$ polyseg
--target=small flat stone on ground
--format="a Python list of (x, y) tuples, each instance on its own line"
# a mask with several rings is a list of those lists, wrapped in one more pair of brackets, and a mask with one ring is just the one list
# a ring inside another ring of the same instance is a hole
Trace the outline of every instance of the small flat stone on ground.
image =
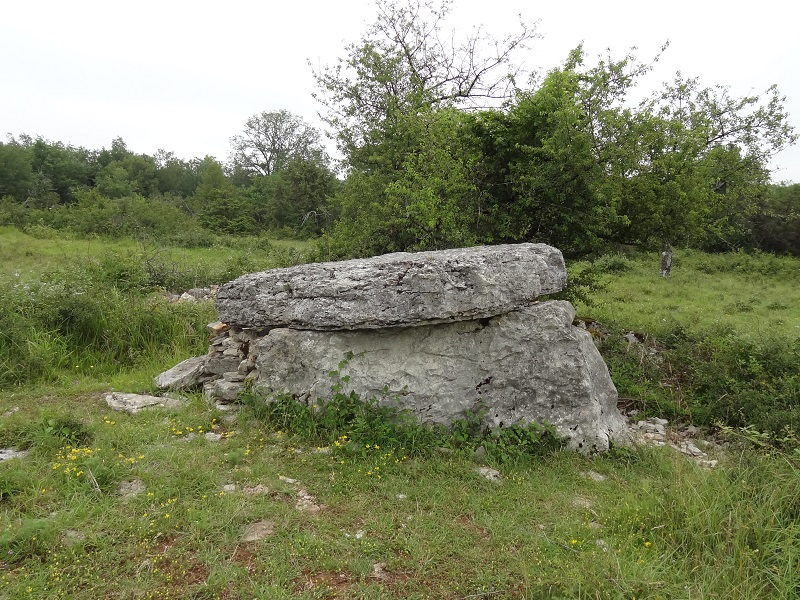
[(487, 467), (481, 467), (477, 469), (478, 474), (487, 479), (491, 481), (500, 481), (502, 478), (500, 472), (495, 469)]
[(242, 542), (254, 542), (265, 538), (273, 534), (274, 530), (274, 522), (267, 520), (262, 520), (249, 524), (246, 528), (241, 539)]
[(596, 482), (600, 482), (605, 481), (606, 477), (603, 475), (594, 471), (588, 471), (581, 474), (584, 475), (583, 476)]
[(107, 405), (114, 410), (127, 412), (130, 414), (135, 414), (144, 409), (157, 408), (167, 408), (171, 409), (180, 408), (183, 404), (179, 399), (128, 393), (114, 392), (105, 396)]
[(126, 498), (132, 497), (146, 490), (146, 487), (143, 481), (138, 479), (128, 481), (124, 481), (119, 484), (117, 488), (117, 494)]

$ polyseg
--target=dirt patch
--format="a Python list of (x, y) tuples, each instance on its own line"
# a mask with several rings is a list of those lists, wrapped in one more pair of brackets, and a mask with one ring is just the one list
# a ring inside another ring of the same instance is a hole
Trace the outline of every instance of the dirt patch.
[(328, 599), (349, 597), (344, 593), (348, 590), (352, 579), (352, 575), (345, 571), (340, 572), (332, 571), (312, 571), (304, 569), (301, 576), (294, 581), (297, 590), (306, 592), (311, 591), (315, 592), (321, 598)]
[(248, 545), (238, 545), (231, 556), (230, 562), (245, 568), (248, 573), (251, 574), (255, 571), (255, 564), (256, 556)]

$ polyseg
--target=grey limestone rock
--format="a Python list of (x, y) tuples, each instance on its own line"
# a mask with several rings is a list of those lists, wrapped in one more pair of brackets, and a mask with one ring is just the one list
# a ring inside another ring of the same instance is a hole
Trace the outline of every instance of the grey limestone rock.
[(175, 398), (161, 397), (129, 393), (114, 392), (107, 395), (105, 398), (107, 405), (114, 410), (124, 411), (131, 414), (135, 414), (144, 409), (161, 407), (171, 409), (180, 408), (184, 403), (180, 400)]
[(357, 392), (362, 399), (376, 398), (383, 404), (399, 406), (410, 411), (422, 421), (448, 423), (463, 417), (466, 411), (487, 407), (487, 423), (495, 428), (528, 423), (548, 423), (569, 440), (569, 446), (580, 451), (607, 450), (611, 439), (626, 440), (627, 425), (616, 407), (617, 394), (606, 367), (589, 334), (572, 325), (574, 310), (568, 302), (550, 301), (527, 306), (500, 316), (450, 323), (378, 330), (342, 331), (314, 331), (277, 328), (253, 344), (259, 354), (255, 365), (260, 375), (253, 381), (255, 391), (287, 393), (302, 401), (311, 402), (330, 396), (332, 381), (329, 375), (348, 352), (353, 355), (340, 373), (349, 377), (344, 390)]
[(521, 308), (542, 295), (558, 292), (566, 286), (566, 272), (561, 251), (543, 244), (516, 244), (414, 253), (397, 253), (366, 259), (310, 264), (245, 275), (221, 287), (215, 300), (221, 322), (243, 328), (284, 328), (319, 330), (344, 330), (371, 329), (461, 321), (491, 317)]
[(182, 362), (157, 376), (154, 380), (156, 386), (160, 389), (181, 389), (195, 386), (199, 383), (207, 357), (205, 356), (199, 356), (184, 360)]

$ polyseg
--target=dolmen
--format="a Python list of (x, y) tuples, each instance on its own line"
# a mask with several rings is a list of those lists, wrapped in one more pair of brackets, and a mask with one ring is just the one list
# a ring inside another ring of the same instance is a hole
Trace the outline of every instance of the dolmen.
[(534, 423), (551, 425), (571, 448), (584, 452), (608, 450), (612, 441), (627, 439), (627, 423), (617, 408), (617, 393), (607, 369), (588, 332), (572, 325), (576, 314), (570, 302), (537, 299), (563, 290), (567, 283), (566, 271), (561, 251), (543, 244), (515, 244), (413, 253), (395, 253), (367, 259), (309, 264), (245, 275), (220, 287), (215, 301), (220, 321), (209, 325), (212, 336), (208, 355), (189, 359), (155, 378), (157, 387), (164, 389), (203, 385), (207, 397), (224, 402), (234, 402), (246, 385), (266, 401), (286, 393), (304, 404), (330, 398), (333, 384), (339, 383), (345, 391), (411, 412), (421, 421), (448, 424), (471, 413), (483, 414), (487, 426), (498, 428)]

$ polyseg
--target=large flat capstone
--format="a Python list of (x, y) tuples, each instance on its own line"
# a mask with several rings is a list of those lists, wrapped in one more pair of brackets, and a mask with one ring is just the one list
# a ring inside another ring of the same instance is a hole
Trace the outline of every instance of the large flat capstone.
[(255, 342), (250, 350), (257, 354), (254, 389), (267, 394), (286, 393), (301, 401), (311, 402), (330, 397), (332, 384), (341, 382), (329, 378), (345, 355), (353, 355), (339, 374), (349, 376), (344, 391), (354, 391), (363, 399), (376, 398), (381, 403), (407, 409), (422, 421), (445, 423), (464, 418), (467, 411), (487, 410), (487, 424), (495, 428), (528, 423), (549, 423), (579, 451), (607, 451), (612, 438), (623, 441), (628, 429), (616, 406), (617, 394), (607, 369), (589, 334), (573, 325), (574, 310), (568, 302), (554, 301), (533, 304), (497, 317), (450, 323), (368, 331), (316, 331), (276, 328)]
[(415, 253), (397, 253), (366, 259), (311, 264), (244, 275), (220, 288), (215, 301), (220, 320), (230, 326), (253, 328), (287, 328), (309, 330), (357, 330), (452, 322), (492, 317), (516, 310), (536, 300), (539, 296), (558, 292), (566, 286), (566, 272), (561, 251), (543, 244), (517, 244)]

